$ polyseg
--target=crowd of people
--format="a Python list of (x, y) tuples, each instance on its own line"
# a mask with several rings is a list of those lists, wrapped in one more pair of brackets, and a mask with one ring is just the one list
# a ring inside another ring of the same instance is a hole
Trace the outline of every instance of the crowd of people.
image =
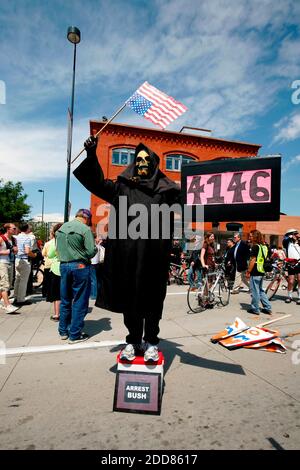
[[(87, 312), (89, 298), (96, 298), (100, 278), (95, 274), (103, 260), (104, 250), (104, 242), (94, 237), (90, 229), (91, 215), (90, 211), (86, 209), (80, 209), (77, 213), (75, 219), (68, 226), (71, 233), (66, 232), (66, 224), (58, 223), (52, 226), (50, 233), (50, 238), (44, 245), (35, 237), (29, 224), (21, 223), (18, 227), (12, 223), (7, 223), (0, 229), (0, 308), (8, 314), (19, 314), (21, 307), (32, 303), (28, 296), (33, 293), (32, 267), (35, 261), (41, 258), (43, 262), (43, 273), (42, 298), (53, 304), (53, 313), (49, 318), (58, 323), (62, 317), (62, 325), (72, 326), (68, 338), (71, 343), (82, 338), (83, 319)], [(70, 283), (65, 273), (66, 268), (70, 268), (70, 262), (80, 269), (78, 279), (85, 279), (85, 283)], [(61, 337), (65, 336), (65, 326), (60, 326)], [(79, 305), (80, 314), (75, 309)], [(70, 311), (70, 294), (72, 298)], [(73, 295), (76, 289), (76, 295)]]
[[(25, 297), (29, 294), (32, 294), (32, 265), (35, 259), (39, 257), (40, 248), (35, 236), (30, 225), (26, 223), (21, 223), (18, 228), (14, 223), (7, 223), (0, 229), (0, 307), (9, 314), (14, 314), (23, 306), (33, 303)], [(14, 295), (12, 301), (11, 293), (12, 285), (14, 289)]]
[[(295, 289), (295, 282), (298, 281), (297, 296), (296, 304), (300, 306), (300, 236), (297, 229), (292, 228), (287, 231), (282, 241), (282, 245), (269, 247), (265, 241), (263, 235), (257, 230), (250, 231), (249, 240), (242, 240), (239, 231), (226, 240), (226, 249), (222, 254), (226, 273), (229, 283), (231, 294), (237, 294), (242, 291), (250, 293), (252, 298), (251, 307), (247, 312), (255, 314), (260, 314), (259, 302), (262, 303), (264, 313), (271, 314), (271, 305), (263, 289), (263, 280), (265, 273), (264, 267), (266, 260), (279, 261), (288, 261), (288, 285), (286, 303), (292, 303), (293, 293)], [(215, 268), (217, 251), (213, 232), (209, 232), (205, 235), (202, 245), (200, 236), (196, 235), (190, 241), (193, 245), (191, 250), (184, 259), (189, 266), (188, 279), (191, 290), (197, 290), (203, 277), (208, 270), (212, 272)], [(179, 249), (177, 240), (174, 245), (174, 251), (177, 257), (177, 265)], [(184, 254), (182, 248), (180, 254), (182, 260)], [(171, 259), (174, 263), (174, 252)]]
[[(20, 313), (21, 307), (33, 303), (25, 297), (32, 291), (32, 265), (35, 259), (42, 254), (44, 277), (42, 288), (42, 297), (53, 304), (53, 312), (49, 319), (59, 323), (59, 334), (62, 339), (68, 339), (70, 343), (88, 339), (82, 331), (85, 317), (87, 313), (89, 298), (96, 299), (99, 292), (102, 265), (104, 261), (105, 247), (105, 240), (98, 239), (91, 231), (91, 212), (86, 209), (80, 209), (72, 222), (54, 224), (50, 232), (50, 239), (42, 246), (33, 233), (29, 224), (23, 223), (18, 227), (12, 223), (7, 223), (0, 229), (0, 307), (8, 314)], [(274, 262), (288, 261), (288, 285), (286, 303), (292, 303), (296, 282), (298, 282), (296, 303), (300, 306), (300, 236), (297, 229), (289, 229), (283, 238), (282, 245), (269, 247), (265, 242), (262, 234), (257, 230), (251, 231), (247, 241), (243, 240), (238, 232), (226, 241), (226, 249), (222, 256), (232, 295), (242, 291), (251, 293), (251, 306), (248, 312), (258, 315), (262, 304), (262, 312), (272, 314), (271, 304), (263, 290), (264, 266), (266, 260), (270, 259)], [(213, 232), (207, 232), (201, 244), (201, 238), (196, 234), (190, 241), (191, 250), (186, 256), (178, 239), (173, 241), (170, 261), (179, 265), (184, 257), (189, 266), (188, 280), (192, 289), (197, 290), (205, 273), (215, 269), (217, 251), (215, 245), (215, 238)]]

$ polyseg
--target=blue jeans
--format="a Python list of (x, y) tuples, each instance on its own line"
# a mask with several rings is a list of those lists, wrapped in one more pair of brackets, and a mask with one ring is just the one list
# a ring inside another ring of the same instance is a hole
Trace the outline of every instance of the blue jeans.
[(272, 309), (271, 305), (264, 290), (262, 286), (263, 282), (263, 276), (251, 276), (250, 279), (250, 290), (252, 298), (251, 307), (252, 310), (258, 313), (260, 312), (259, 304), (261, 300), (261, 302), (263, 306), (266, 310), (271, 311)]
[(88, 311), (90, 288), (90, 265), (85, 265), (84, 263), (73, 261), (75, 262), (61, 263), (60, 267), (61, 277), (61, 294), (60, 315), (59, 326), (58, 330), (60, 335), (69, 335), (70, 340), (74, 340), (79, 338), (84, 325), (84, 319)]
[(94, 300), (96, 299), (97, 295), (97, 275), (98, 265), (93, 265), (92, 263), (90, 272), (91, 278), (91, 289), (90, 298)]
[[(193, 287), (199, 287), (202, 278), (202, 274), (201, 270), (196, 268), (194, 271), (193, 267), (192, 265), (189, 269), (188, 274), (188, 281), (190, 286)], [(197, 275), (197, 285), (195, 282), (195, 275)]]

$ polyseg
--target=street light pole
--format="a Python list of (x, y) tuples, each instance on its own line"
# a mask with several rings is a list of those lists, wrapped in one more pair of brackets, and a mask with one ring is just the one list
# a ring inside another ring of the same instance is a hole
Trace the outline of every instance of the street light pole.
[(70, 122), (68, 139), (67, 158), (67, 167), (66, 186), (65, 197), (64, 218), (64, 222), (67, 222), (69, 219), (69, 202), (70, 182), (71, 160), (72, 144), (73, 122), (74, 101), (75, 83), (76, 56), (76, 46), (80, 41), (81, 36), (79, 28), (73, 27), (68, 27), (67, 37), (70, 42), (74, 44), (73, 72), (72, 85), (71, 103), (70, 116)]
[(44, 222), (44, 195), (45, 191), (41, 189), (40, 189), (37, 191), (42, 193), (42, 225)]

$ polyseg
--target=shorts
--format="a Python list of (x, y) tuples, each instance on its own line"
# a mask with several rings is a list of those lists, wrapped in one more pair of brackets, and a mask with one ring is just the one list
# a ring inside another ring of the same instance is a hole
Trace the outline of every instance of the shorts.
[(288, 268), (288, 275), (293, 275), (300, 274), (300, 266), (298, 263), (297, 266), (293, 266), (289, 265)]
[(51, 271), (50, 270), (48, 281), (47, 290), (46, 301), (48, 302), (52, 302), (60, 300), (60, 287), (61, 277), (55, 274)]
[(1, 261), (0, 266), (0, 291), (8, 292), (11, 288), (13, 276), (13, 268), (12, 264), (8, 263), (2, 263)]

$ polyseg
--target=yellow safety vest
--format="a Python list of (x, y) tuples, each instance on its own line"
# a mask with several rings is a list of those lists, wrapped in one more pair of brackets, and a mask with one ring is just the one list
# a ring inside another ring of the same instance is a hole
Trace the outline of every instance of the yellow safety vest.
[(265, 273), (264, 266), (265, 259), (266, 259), (268, 254), (268, 250), (267, 246), (263, 245), (259, 245), (259, 249), (256, 261), (257, 267), (258, 272), (263, 273)]

